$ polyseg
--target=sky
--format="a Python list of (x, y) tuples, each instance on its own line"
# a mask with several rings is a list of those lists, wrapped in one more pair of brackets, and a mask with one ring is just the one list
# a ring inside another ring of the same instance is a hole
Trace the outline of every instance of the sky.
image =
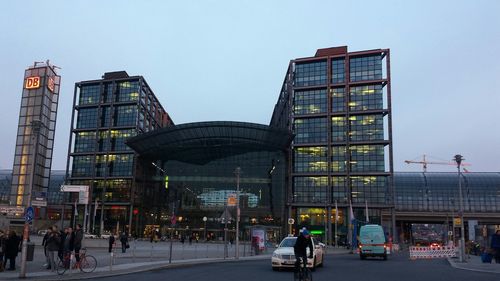
[[(269, 124), (290, 59), (313, 56), (318, 48), (348, 45), (349, 51), (385, 48), (391, 49), (394, 171), (422, 171), (422, 165), (406, 165), (403, 160), (420, 159), (424, 153), (432, 160), (448, 162), (456, 154), (464, 155), (470, 172), (500, 172), (500, 129), (499, 122), (500, 88), (500, 1), (491, 0), (415, 1), (303, 1), (288, 0), (216, 1), (97, 1), (8, 1), (0, 11), (0, 109), (0, 169), (12, 169), (24, 70), (34, 62), (47, 60), (59, 67), (62, 78), (52, 169), (65, 169), (67, 156), (73, 93), (75, 82), (100, 79), (104, 72), (125, 70), (131, 75), (143, 75), (176, 124), (204, 121), (239, 121)], [(428, 171), (457, 171), (453, 165), (429, 165)]]

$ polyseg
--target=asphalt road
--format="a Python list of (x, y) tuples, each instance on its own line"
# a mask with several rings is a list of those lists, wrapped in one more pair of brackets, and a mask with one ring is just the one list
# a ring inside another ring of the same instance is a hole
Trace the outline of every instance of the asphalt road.
[[(451, 267), (445, 259), (427, 260), (410, 261), (405, 254), (391, 256), (388, 261), (376, 259), (369, 259), (362, 261), (356, 255), (342, 254), (340, 255), (326, 255), (325, 266), (316, 270), (313, 274), (313, 279), (317, 281), (328, 280), (356, 281), (369, 280), (399, 281), (403, 280), (408, 281), (419, 280), (431, 281), (435, 280), (472, 281), (500, 281), (500, 276), (496, 274), (474, 272), (461, 270)], [(231, 280), (244, 281), (248, 280), (257, 281), (270, 280), (274, 281), (293, 280), (293, 273), (289, 271), (282, 271), (278, 272), (272, 271), (269, 260), (252, 261), (198, 265), (119, 276), (109, 278), (93, 279), (104, 281), (115, 281), (164, 280), (175, 281), (198, 280), (210, 281)]]

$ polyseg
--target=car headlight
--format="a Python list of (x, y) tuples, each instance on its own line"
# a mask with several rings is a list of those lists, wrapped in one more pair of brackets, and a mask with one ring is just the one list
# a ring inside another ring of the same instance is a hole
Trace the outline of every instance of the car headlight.
[(281, 259), (281, 255), (277, 254), (278, 253), (273, 253), (272, 257), (275, 258)]

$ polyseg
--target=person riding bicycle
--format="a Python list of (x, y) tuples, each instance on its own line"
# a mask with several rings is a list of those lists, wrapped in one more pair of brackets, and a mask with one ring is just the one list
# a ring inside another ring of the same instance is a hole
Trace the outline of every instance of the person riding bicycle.
[(294, 252), (296, 259), (295, 268), (296, 272), (299, 268), (300, 264), (300, 259), (302, 259), (304, 263), (304, 268), (307, 264), (307, 249), (309, 246), (309, 258), (313, 258), (313, 246), (311, 238), (309, 233), (307, 229), (304, 226), (304, 228), (300, 230), (300, 233), (298, 237), (294, 246)]

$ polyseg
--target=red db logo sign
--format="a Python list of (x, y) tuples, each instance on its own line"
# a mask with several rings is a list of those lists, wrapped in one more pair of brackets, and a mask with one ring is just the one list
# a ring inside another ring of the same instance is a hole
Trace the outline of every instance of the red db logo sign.
[(29, 77), (26, 79), (25, 86), (26, 89), (35, 89), (40, 87), (40, 77), (38, 76), (34, 77)]

